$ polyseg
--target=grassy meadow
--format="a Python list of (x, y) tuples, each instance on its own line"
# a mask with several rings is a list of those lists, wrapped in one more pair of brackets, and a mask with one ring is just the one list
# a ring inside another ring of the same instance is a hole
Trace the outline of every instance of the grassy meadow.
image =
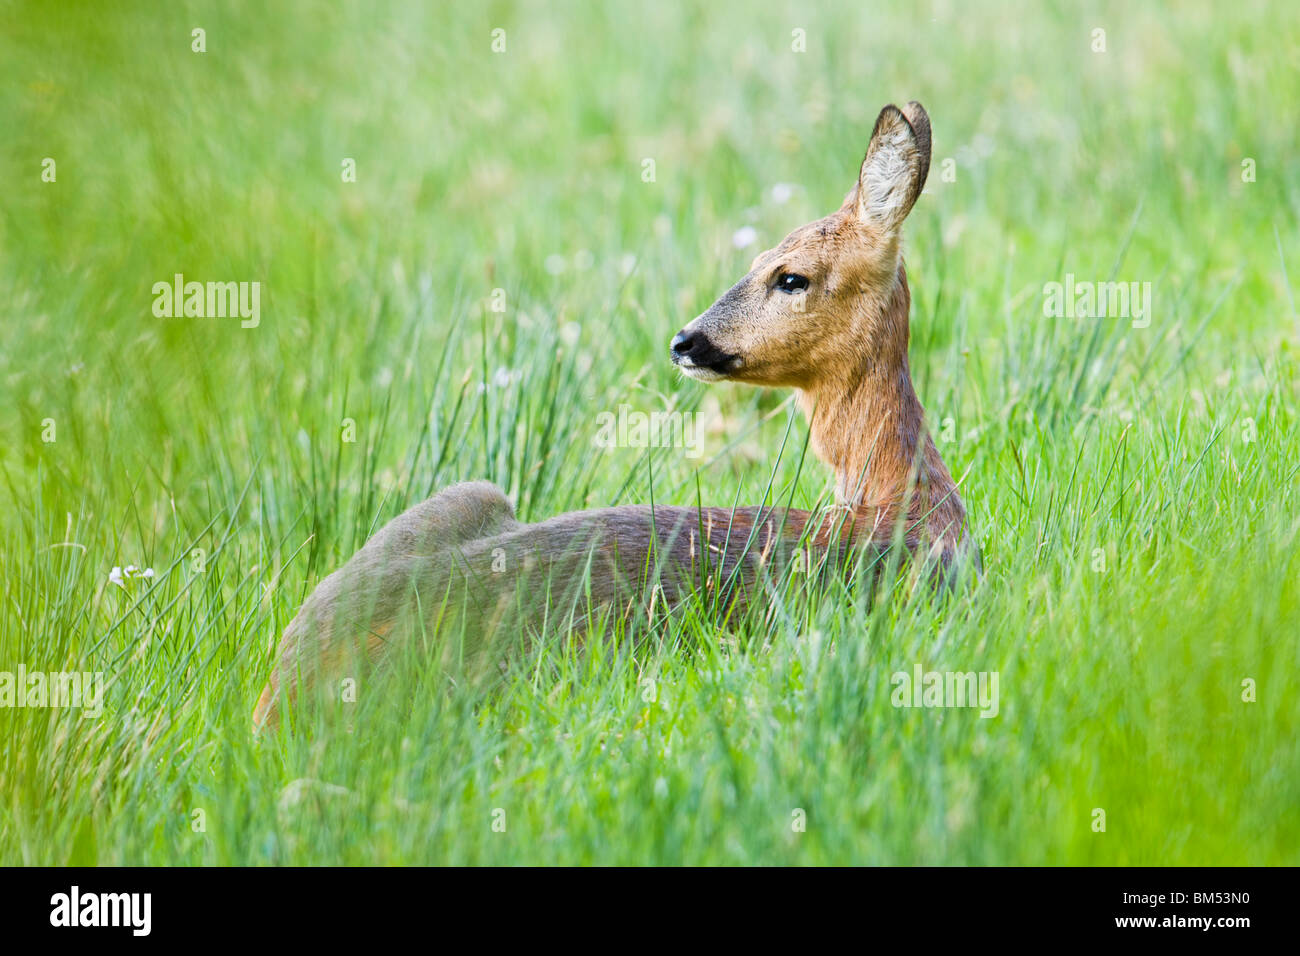
[[(103, 673), (102, 709), (0, 706), (0, 864), (1300, 864), (1300, 312), (1300, 169), (1293, 112), (1300, 90), (1300, 8), (1268, 2), (1159, 4), (865, 3), (713, 3), (0, 2), (0, 384), (0, 671)], [(409, 695), (359, 694), (350, 720), (254, 738), (248, 723), (280, 633), (308, 592), (392, 516), (455, 481), (488, 478), (512, 495), (523, 520), (609, 504), (825, 500), (830, 473), (802, 453), (807, 430), (788, 394), (684, 380), (668, 362), (668, 340), (791, 229), (836, 208), (852, 185), (880, 106), (912, 99), (927, 106), (935, 134), (930, 181), (904, 229), (912, 304), (911, 370), (941, 452), (961, 486), (984, 557), (984, 578), (945, 600), (887, 592), (870, 605), (851, 581), (778, 601), (736, 634), (683, 607), (634, 647), (614, 634), (580, 651), (557, 639), (519, 660), (490, 693), (448, 692), (435, 674), (409, 674)], [(893, 707), (891, 674), (922, 669), (999, 674), (999, 713)], [(153, 287), (174, 278), (260, 283), (256, 320), (156, 316)], [(1044, 286), (1068, 280), (1151, 283), (1145, 318), (1046, 316)], [(698, 414), (699, 447), (597, 447), (598, 416), (620, 408)]]

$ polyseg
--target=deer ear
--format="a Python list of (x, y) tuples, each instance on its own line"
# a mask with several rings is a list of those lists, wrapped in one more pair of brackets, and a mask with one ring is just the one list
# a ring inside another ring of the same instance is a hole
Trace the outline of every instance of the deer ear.
[(907, 215), (921, 192), (927, 177), (931, 155), (931, 133), (928, 115), (920, 104), (914, 101), (902, 110), (890, 103), (879, 114), (860, 172), (857, 190), (857, 214), (861, 220), (879, 225), (888, 230), (896, 229)]

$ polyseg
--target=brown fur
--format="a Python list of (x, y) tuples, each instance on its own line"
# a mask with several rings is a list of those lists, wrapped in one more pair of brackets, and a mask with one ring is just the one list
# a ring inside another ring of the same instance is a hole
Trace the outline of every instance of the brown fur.
[[(924, 185), (930, 157), (930, 124), (920, 104), (882, 109), (856, 183), (839, 211), (797, 230), (755, 259), (747, 275), (682, 332), (706, 336), (713, 352), (726, 358), (716, 369), (679, 362), (693, 378), (793, 387), (810, 422), (812, 449), (834, 470), (840, 509), (830, 516), (768, 508), (621, 507), (571, 513), (533, 524), (519, 523), (501, 490), (484, 482), (456, 485), (400, 515), (374, 536), (345, 566), (321, 582), (283, 633), (274, 671), (253, 715), (255, 729), (276, 722), (283, 699), (364, 665), (382, 665), (417, 635), (433, 635), (439, 664), (460, 674), (490, 666), (506, 651), (505, 642), (535, 633), (544, 619), (580, 636), (590, 610), (628, 617), (680, 602), (688, 593), (714, 590), (719, 617), (741, 611), (768, 585), (768, 568), (788, 562), (792, 549), (805, 542), (834, 557), (851, 546), (881, 552), (895, 542), (943, 570), (967, 550), (964, 508), (952, 479), (924, 425), (922, 408), (911, 383), (907, 357), (910, 298), (900, 250), (900, 226)], [(799, 297), (773, 288), (779, 276), (790, 271), (808, 278), (808, 289)]]

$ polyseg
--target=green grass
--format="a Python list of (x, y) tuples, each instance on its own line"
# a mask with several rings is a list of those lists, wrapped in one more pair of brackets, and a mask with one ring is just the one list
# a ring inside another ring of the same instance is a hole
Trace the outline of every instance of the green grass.
[[(1300, 18), (1289, 4), (1231, 4), (1053, 6), (1028, 14), (1017, 4), (786, 5), (755, 14), (748, 4), (652, 5), (301, 3), (0, 3), (0, 302), (0, 487), (0, 669), (104, 671), (108, 685), (102, 718), (63, 709), (0, 709), (0, 864), (554, 863), (1300, 864), (1300, 509), (1297, 502), (1300, 167), (1291, 119)], [(811, 601), (780, 602), (735, 641), (685, 608), (639, 647), (543, 648), (487, 694), (444, 693), (436, 675), (412, 672), (410, 704), (361, 690), (352, 721), (254, 740), (248, 722), (280, 632), (309, 590), (401, 509), (455, 481), (487, 477), (511, 492), (524, 519), (621, 502), (757, 502), (767, 488), (807, 507), (828, 489), (826, 469), (798, 463), (803, 421), (776, 462), (793, 411), (787, 395), (683, 381), (666, 362), (667, 340), (790, 229), (835, 208), (849, 188), (880, 105), (913, 98), (927, 105), (936, 131), (931, 181), (907, 224), (914, 379), (984, 546), (985, 578), (950, 601), (883, 599), (870, 608), (837, 585)], [(592, 449), (598, 412), (699, 408), (711, 423), (700, 459), (676, 449)], [(192, 279), (262, 282), (261, 322), (153, 317), (151, 286), (179, 272)], [(999, 672), (1001, 713), (893, 708), (890, 674), (925, 668)], [(1152, 282), (1152, 321), (1044, 318), (1042, 286), (1066, 277)], [(154, 567), (152, 583), (109, 584), (111, 568)], [(758, 229), (758, 247), (732, 248), (740, 226)], [(207, 53), (190, 52), (192, 28), (205, 28)], [(357, 182), (340, 182), (343, 158), (356, 159)], [(57, 181), (41, 181), (42, 158), (56, 159)]]

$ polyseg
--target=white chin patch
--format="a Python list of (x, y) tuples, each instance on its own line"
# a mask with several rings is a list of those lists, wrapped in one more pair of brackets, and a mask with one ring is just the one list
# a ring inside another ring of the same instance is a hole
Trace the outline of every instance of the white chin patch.
[(712, 369), (701, 366), (695, 366), (679, 365), (679, 367), (686, 376), (704, 382), (714, 382), (724, 380), (727, 376)]

